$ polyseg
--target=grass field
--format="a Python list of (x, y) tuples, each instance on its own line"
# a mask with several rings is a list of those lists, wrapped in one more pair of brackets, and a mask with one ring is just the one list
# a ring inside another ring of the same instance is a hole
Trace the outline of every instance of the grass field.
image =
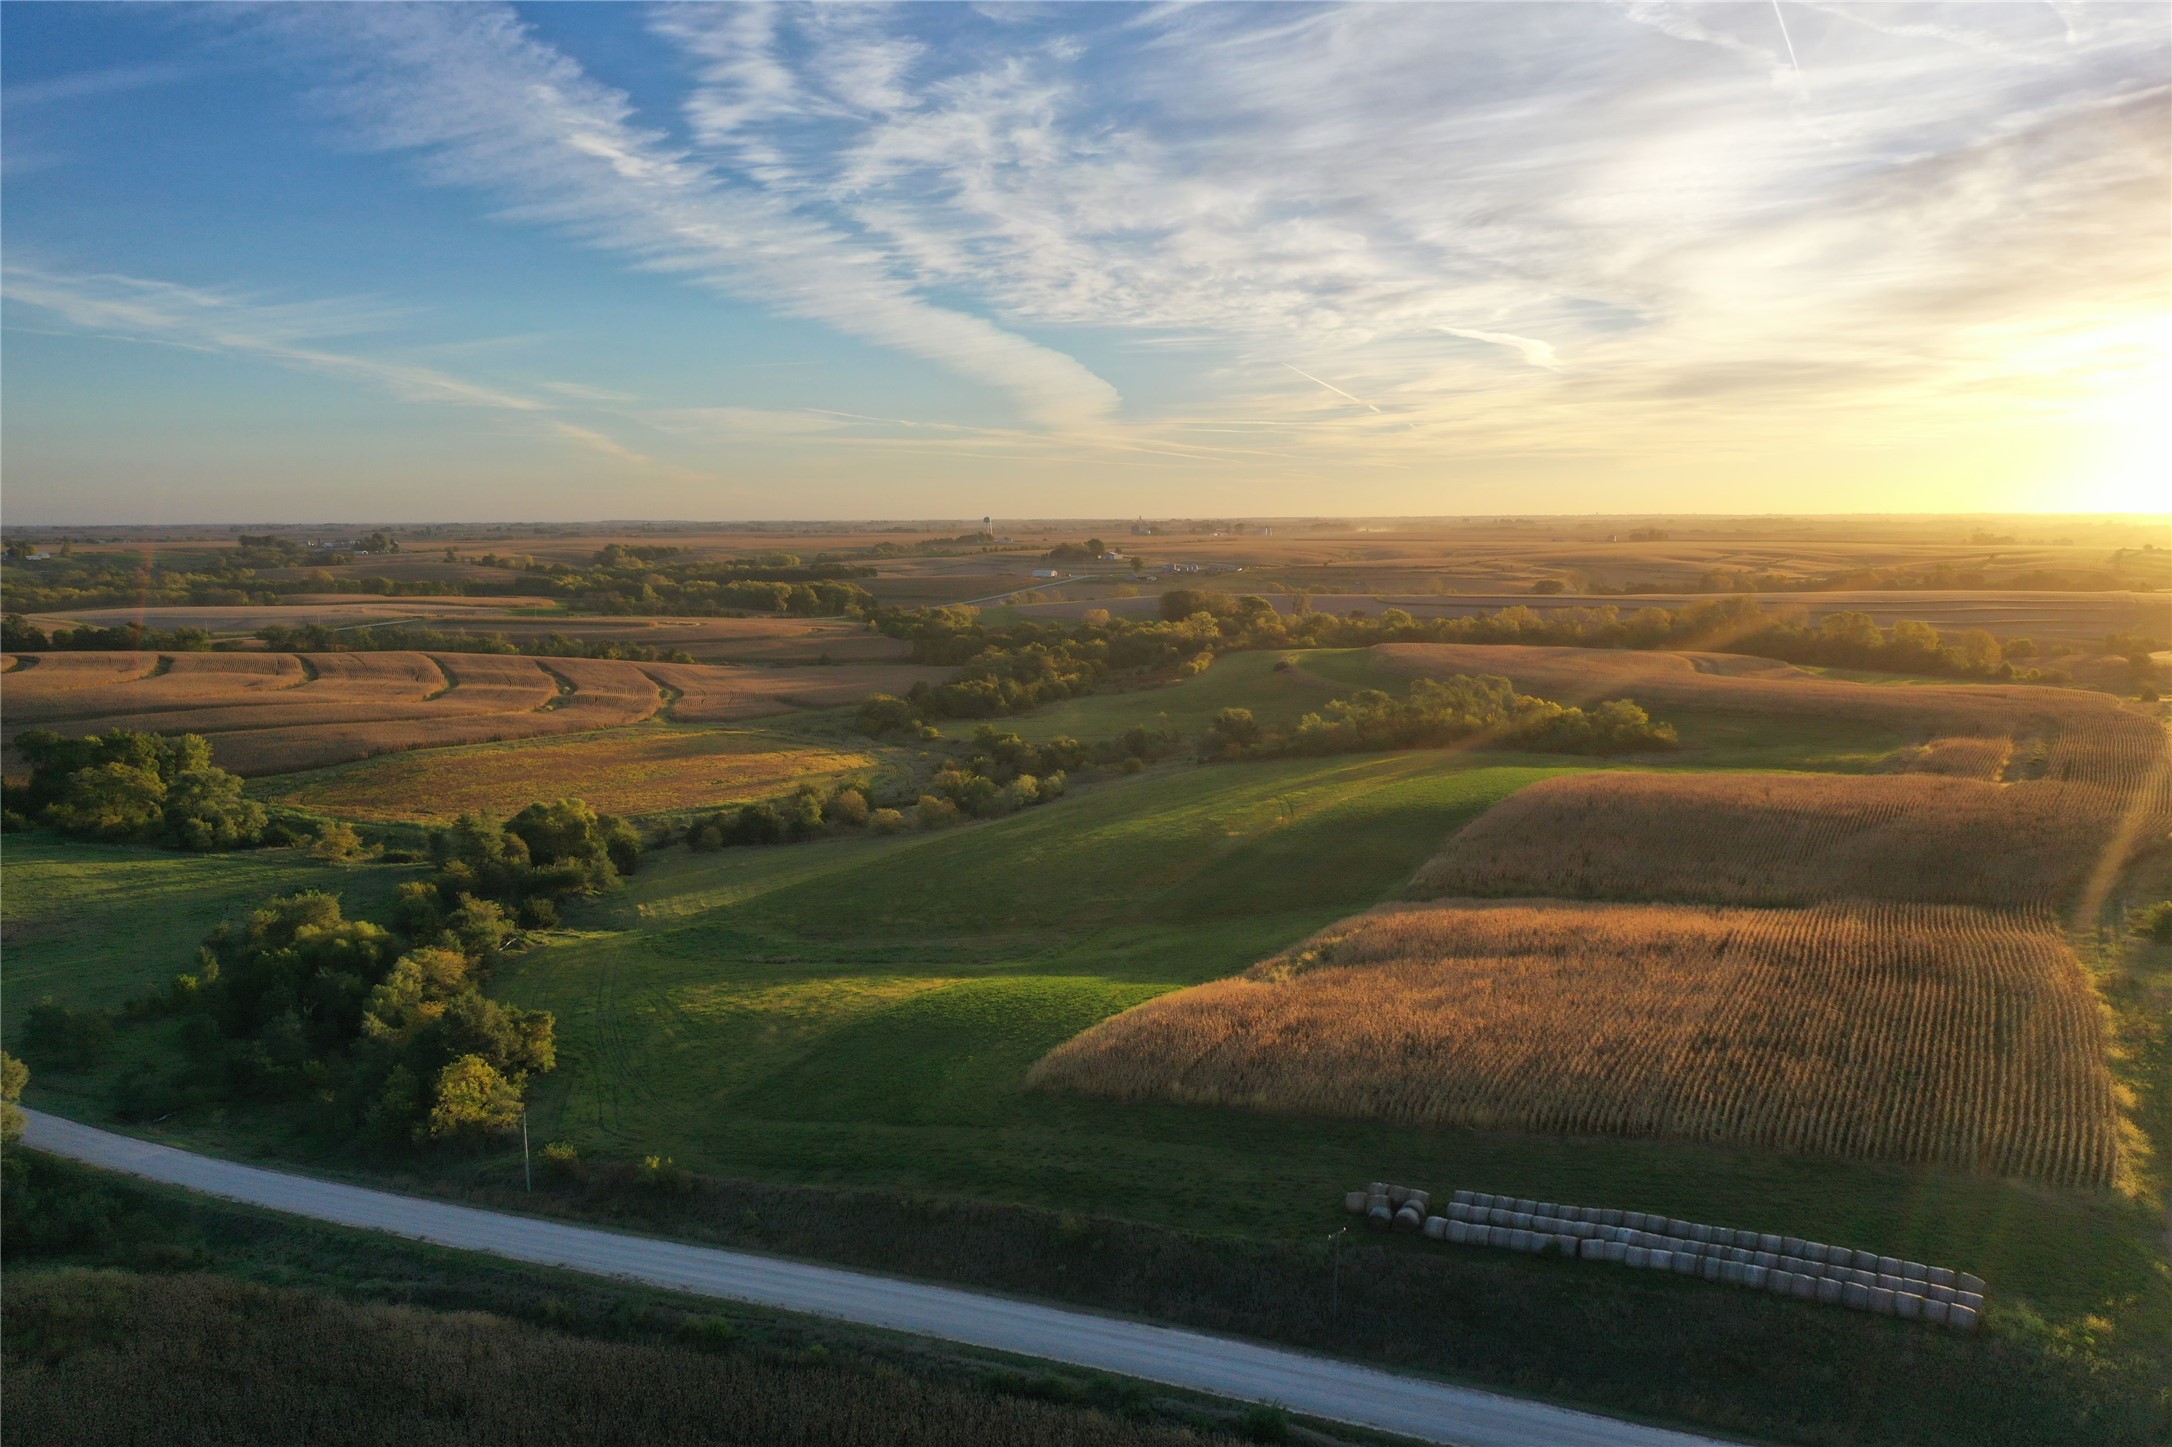
[(876, 752), (818, 744), (774, 729), (617, 728), (556, 738), (404, 752), (265, 781), (254, 791), (264, 799), (344, 819), (444, 823), (465, 812), (513, 813), (542, 796), (583, 798), (599, 810), (629, 817), (686, 812), (732, 801), (784, 793), (801, 783), (824, 783), (878, 766)]
[(405, 872), (388, 868), (345, 868), (327, 865), (293, 849), (210, 855), (66, 842), (41, 832), (6, 836), (0, 855), (7, 882), (0, 908), (5, 934), (5, 991), (0, 993), (0, 1031), (11, 1042), (22, 1012), (48, 993), (65, 1004), (114, 1007), (169, 982), (175, 973), (189, 967), (200, 939), (222, 919), (245, 913), (271, 895), (315, 888), (343, 895), (349, 913), (380, 911)]

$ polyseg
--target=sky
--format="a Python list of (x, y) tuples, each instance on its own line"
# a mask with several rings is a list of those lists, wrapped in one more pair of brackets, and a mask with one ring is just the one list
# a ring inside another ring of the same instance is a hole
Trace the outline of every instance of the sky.
[(1423, 515), (1574, 512), (2165, 511), (2172, 493), (2172, 8), (2161, 4), (1593, 4), (10, 6), (0, 9), (0, 505), (8, 522)]

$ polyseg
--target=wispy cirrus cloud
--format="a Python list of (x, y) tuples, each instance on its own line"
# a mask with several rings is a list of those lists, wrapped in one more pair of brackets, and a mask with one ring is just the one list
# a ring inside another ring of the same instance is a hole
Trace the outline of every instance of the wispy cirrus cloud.
[(403, 401), (472, 407), (523, 415), (543, 433), (622, 460), (642, 462), (649, 460), (600, 431), (553, 416), (551, 403), (421, 365), (333, 348), (326, 343), (404, 321), (406, 312), (352, 299), (297, 303), (254, 300), (238, 293), (112, 273), (71, 273), (13, 261), (0, 271), (0, 292), (9, 302), (35, 307), (77, 330), (120, 340), (240, 356), (371, 386)]
[(547, 224), (653, 269), (922, 358), (1009, 395), (1034, 420), (1050, 426), (1082, 426), (1107, 417), (1119, 401), (1114, 388), (1073, 359), (974, 315), (933, 304), (885, 264), (885, 257), (796, 210), (788, 196), (738, 181), (667, 143), (659, 132), (637, 125), (626, 96), (589, 78), (573, 60), (534, 37), (510, 10), (494, 6), (381, 6), (300, 8), (269, 14), (265, 22), (308, 49), (332, 76), (327, 96), (368, 144), (421, 153), (433, 179), (503, 198), (506, 219)]

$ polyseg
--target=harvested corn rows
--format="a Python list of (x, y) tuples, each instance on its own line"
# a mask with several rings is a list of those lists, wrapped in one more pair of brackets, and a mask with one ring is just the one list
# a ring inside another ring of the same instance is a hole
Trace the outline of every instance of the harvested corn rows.
[(1691, 1276), (1816, 1302), (1974, 1331), (1982, 1313), (1985, 1282), (1972, 1274), (1839, 1246), (1609, 1208), (1576, 1207), (1458, 1189), (1443, 1214), (1428, 1214), (1429, 1192), (1379, 1182), (1345, 1197), (1346, 1210), (1366, 1216), (1371, 1225), (1421, 1231), (1430, 1239), (1541, 1254), (1550, 1250), (1569, 1257)]

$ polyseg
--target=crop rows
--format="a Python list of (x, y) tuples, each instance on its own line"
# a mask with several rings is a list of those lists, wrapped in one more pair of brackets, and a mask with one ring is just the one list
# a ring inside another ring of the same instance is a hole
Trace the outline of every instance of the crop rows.
[(1034, 1084), (1123, 1099), (1157, 1099), (1445, 1126), (1700, 1139), (1818, 1153), (1945, 1163), (2071, 1185), (2107, 1184), (2117, 1164), (2117, 1130), (2098, 1008), (2079, 965), (2043, 916), (2017, 917), (1952, 906), (1860, 904), (1793, 910), (1546, 903), (1402, 905), (1349, 919), (1241, 976), (1166, 995), (1106, 1021), (1050, 1053), (1031, 1073)]

